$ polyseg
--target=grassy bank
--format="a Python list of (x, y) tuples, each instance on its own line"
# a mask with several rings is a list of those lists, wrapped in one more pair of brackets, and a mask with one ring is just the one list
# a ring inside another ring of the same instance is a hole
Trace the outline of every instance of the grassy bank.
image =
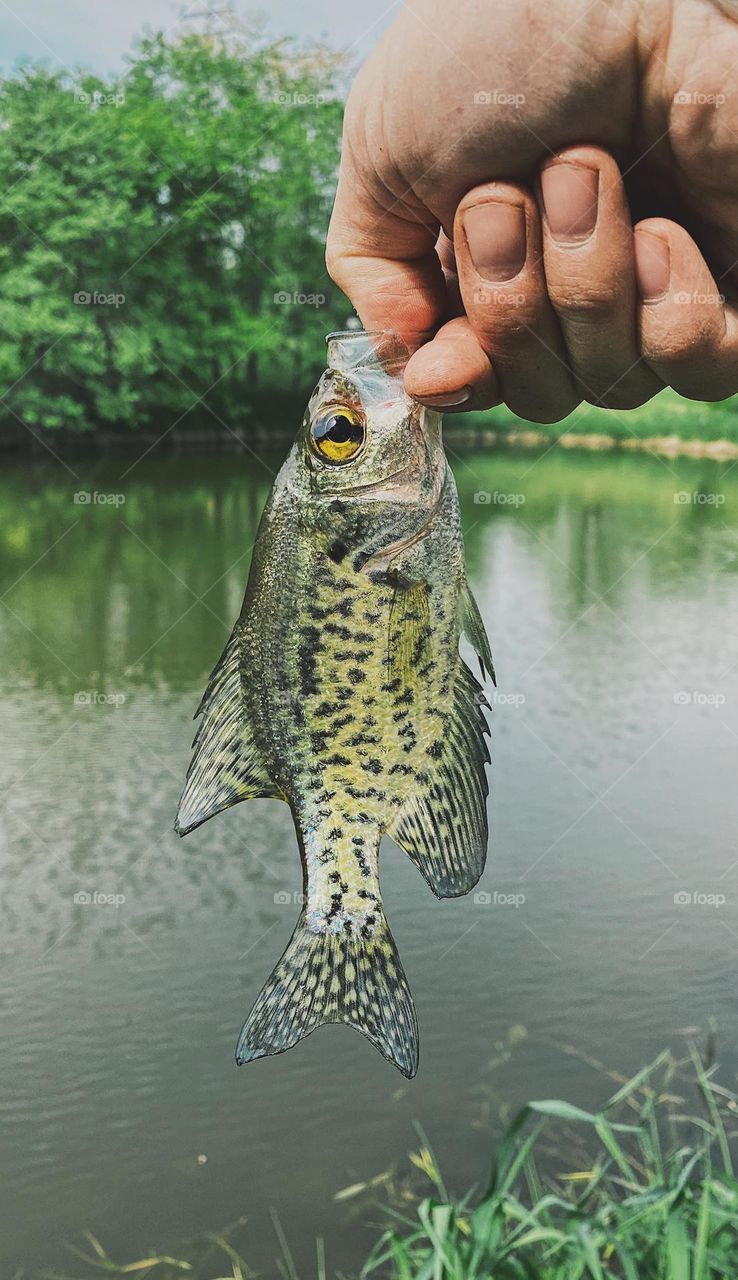
[[(701, 1280), (738, 1275), (738, 1183), (733, 1175), (732, 1152), (738, 1114), (738, 1097), (716, 1081), (714, 1070), (693, 1050), (681, 1061), (666, 1051), (633, 1078), (622, 1083), (596, 1114), (564, 1101), (532, 1101), (516, 1115), (495, 1153), (487, 1186), (458, 1198), (448, 1191), (427, 1142), (409, 1158), (429, 1189), (408, 1212), (391, 1205), (381, 1210), (388, 1224), (360, 1272), (361, 1280), (582, 1280)], [(188, 1274), (194, 1280), (248, 1280), (256, 1275), (245, 1258), (237, 1232), (201, 1240), (180, 1257), (153, 1256), (126, 1264), (116, 1264), (92, 1236), (83, 1252), (85, 1271), (76, 1271), (74, 1280), (93, 1272), (173, 1280)], [(277, 1267), (284, 1280), (301, 1280), (291, 1256), (285, 1230), (274, 1220), (281, 1254)], [(317, 1252), (317, 1280), (331, 1276), (320, 1241)]]
[(716, 404), (687, 401), (666, 388), (656, 399), (637, 409), (623, 412), (582, 405), (563, 422), (547, 425), (536, 425), (519, 418), (502, 405), (486, 412), (461, 415), (449, 421), (449, 429), (454, 432), (485, 438), (491, 442), (518, 444), (547, 444), (558, 440), (564, 445), (594, 448), (645, 448), (664, 454), (691, 454), (695, 456), (738, 457), (738, 397)]

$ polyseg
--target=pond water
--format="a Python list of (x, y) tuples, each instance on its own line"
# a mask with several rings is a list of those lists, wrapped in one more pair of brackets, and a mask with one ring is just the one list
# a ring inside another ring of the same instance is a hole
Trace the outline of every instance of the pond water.
[(91, 1229), (119, 1262), (247, 1217), (241, 1243), (249, 1262), (271, 1276), (277, 1251), (269, 1210), (276, 1209), (303, 1275), (314, 1275), (315, 1236), (326, 1240), (329, 1269), (356, 1267), (371, 1236), (334, 1196), (347, 1185), (379, 1175), (418, 1144), (413, 1122), (420, 1121), (453, 1188), (482, 1180), (504, 1116), (530, 1097), (559, 1096), (594, 1107), (613, 1090), (595, 1061), (627, 1074), (691, 1027), (715, 1021), (725, 1083), (736, 1084), (738, 679), (738, 466), (618, 454), (497, 452), (453, 447), (472, 582), (491, 637), (500, 682), (494, 712), (490, 855), (479, 895), (438, 903), (407, 859), (388, 841), (381, 870), (387, 911), (417, 1004), (421, 1028), (421, 1071), (409, 1084), (354, 1031), (325, 1027), (288, 1054), (236, 1069), (232, 1053), (244, 1016), (292, 932), (300, 873), (290, 814), (275, 801), (238, 806), (179, 842), (171, 827), (189, 755), (192, 713), (241, 603), (256, 524), (279, 460), (269, 455), (174, 456), (38, 463), (6, 463), (0, 483), (0, 704), (2, 735), (0, 966), (1, 1276), (33, 1276), (43, 1265), (82, 1275), (66, 1245)]

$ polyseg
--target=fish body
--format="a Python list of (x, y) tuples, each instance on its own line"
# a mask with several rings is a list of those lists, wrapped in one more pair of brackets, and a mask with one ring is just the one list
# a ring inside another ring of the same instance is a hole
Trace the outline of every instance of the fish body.
[(459, 636), (464, 629), (490, 672), (489, 644), (466, 580), (457, 495), (441, 442), (441, 418), (404, 395), (401, 379), (405, 353), (389, 336), (352, 333), (329, 338), (329, 367), (312, 396), (299, 435), (275, 483), (260, 524), (243, 609), (199, 709), (203, 717), (177, 819), (180, 835), (242, 798), (269, 795), (286, 800), (292, 811), (304, 867), (304, 905), (293, 937), (249, 1015), (238, 1042), (237, 1061), (244, 1062), (289, 1048), (323, 1022), (344, 1021), (358, 1028), (409, 1077), (417, 1070), (418, 1038), (414, 1005), (383, 909), (379, 880), (379, 847), (386, 831), (409, 854), (439, 898), (466, 893), (483, 871), (487, 845), (484, 699), (480, 685), (459, 656)]

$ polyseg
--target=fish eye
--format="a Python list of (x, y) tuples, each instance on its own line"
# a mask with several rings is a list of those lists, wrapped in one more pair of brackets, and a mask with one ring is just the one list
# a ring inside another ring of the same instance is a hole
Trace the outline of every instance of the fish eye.
[(310, 444), (313, 451), (320, 459), (333, 465), (342, 465), (354, 459), (360, 452), (366, 440), (366, 427), (363, 418), (349, 406), (335, 406), (315, 419), (310, 426), (309, 433)]

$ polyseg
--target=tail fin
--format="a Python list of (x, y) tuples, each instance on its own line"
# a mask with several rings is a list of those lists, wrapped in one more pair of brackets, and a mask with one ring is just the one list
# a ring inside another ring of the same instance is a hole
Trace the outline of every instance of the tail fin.
[(238, 1065), (289, 1049), (323, 1023), (345, 1022), (362, 1032), (381, 1053), (409, 1079), (416, 1074), (418, 1062), (418, 1030), (414, 1004), (392, 935), (383, 914), (378, 917), (373, 934), (316, 932), (310, 928), (303, 910), (288, 946), (255, 1003), (239, 1037), (236, 1058)]

